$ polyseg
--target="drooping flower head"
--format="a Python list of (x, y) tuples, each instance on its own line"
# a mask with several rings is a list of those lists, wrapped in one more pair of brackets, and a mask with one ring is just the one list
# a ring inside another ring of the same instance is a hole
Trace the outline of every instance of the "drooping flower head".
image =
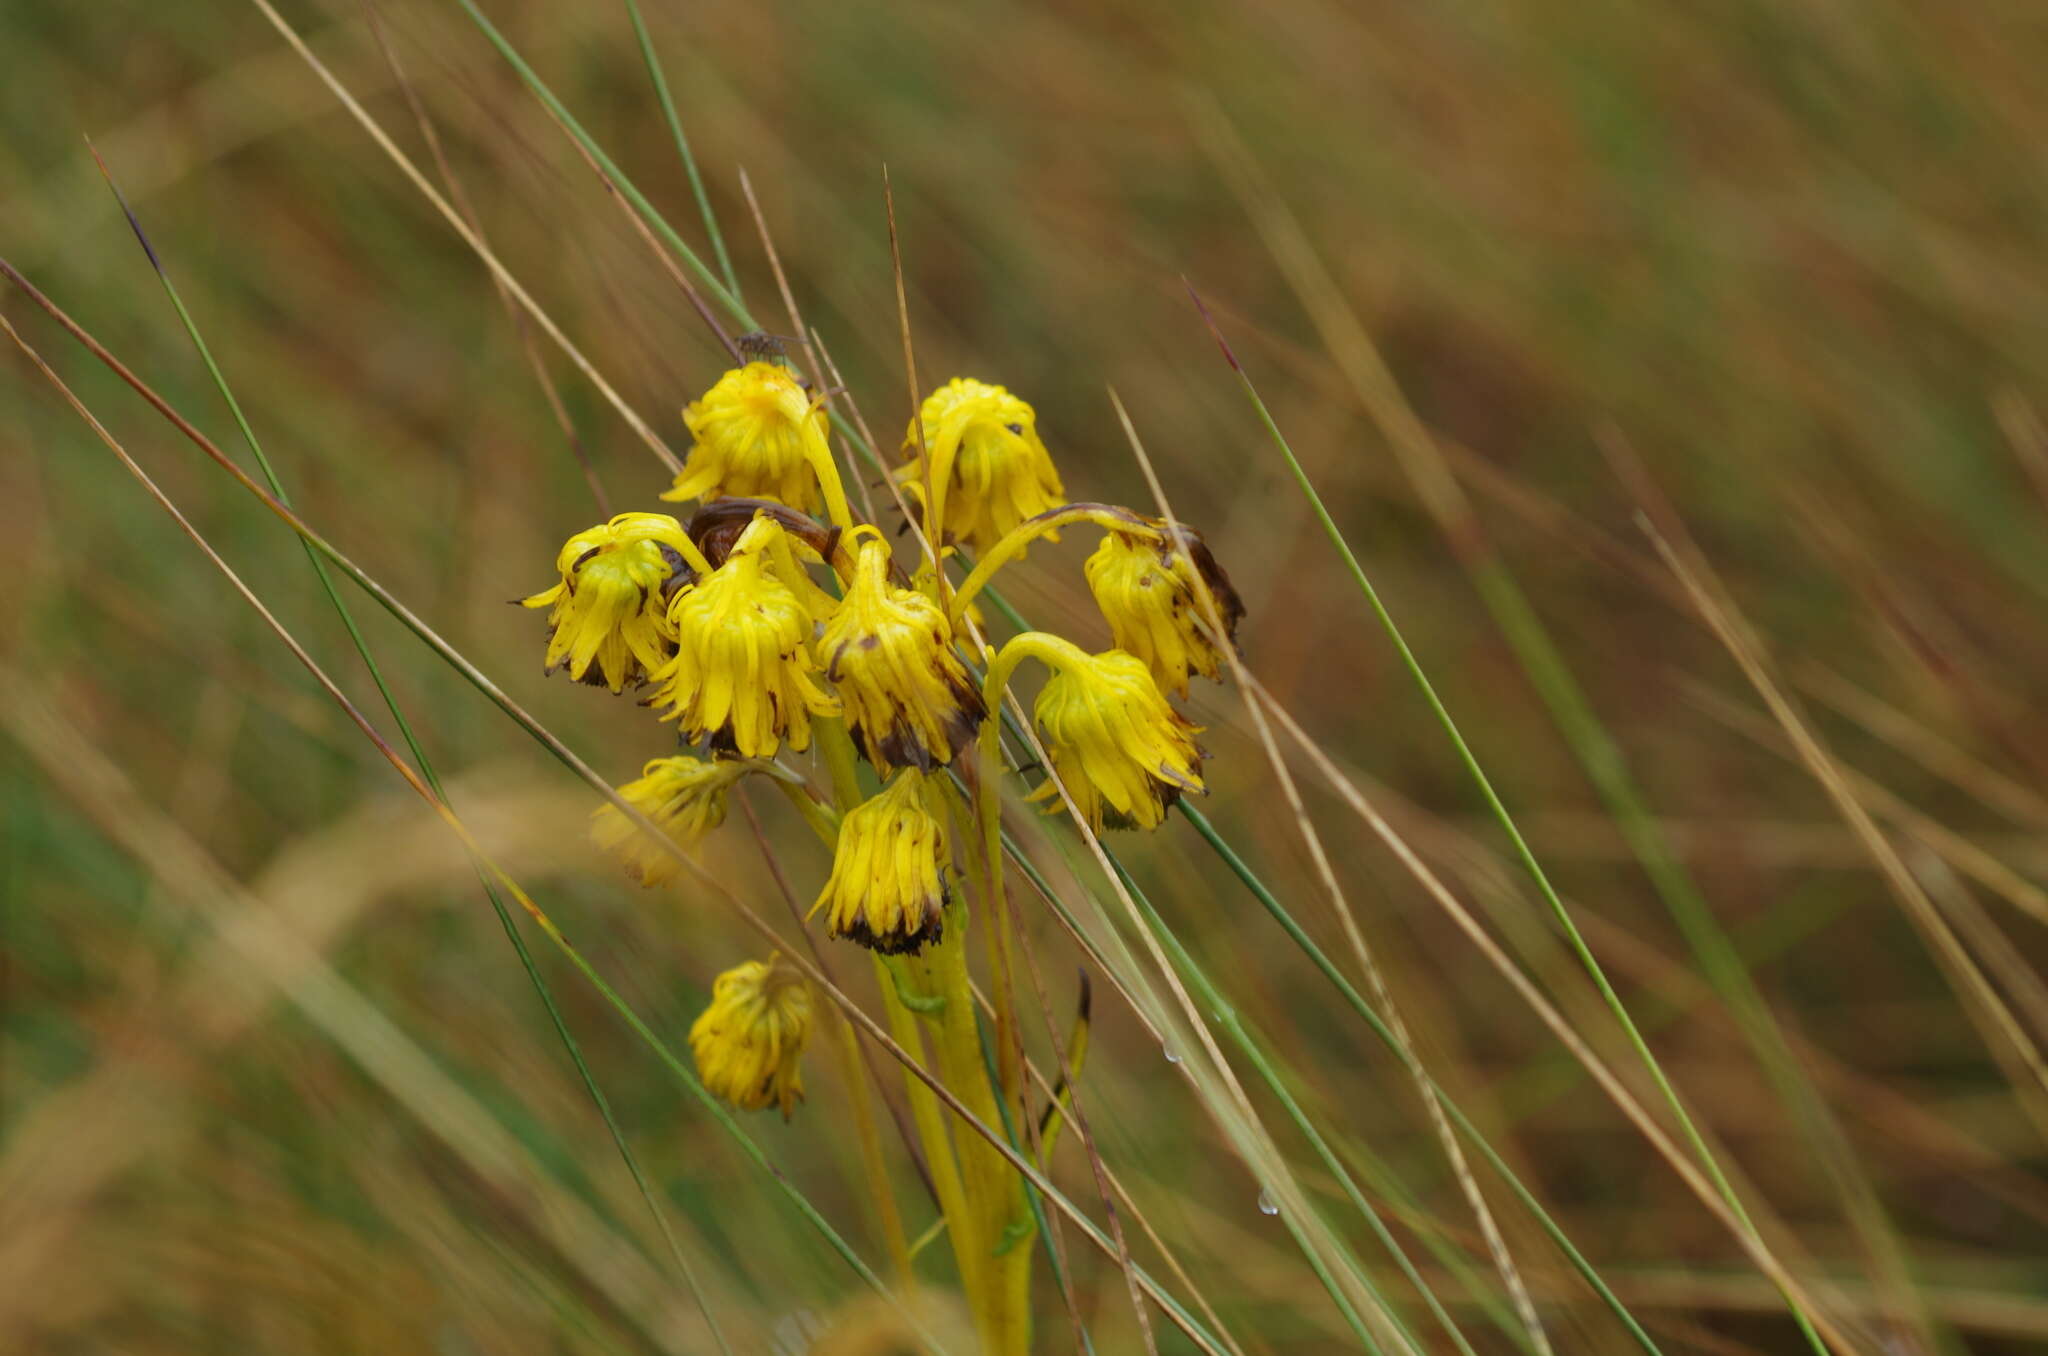
[[(1063, 641), (1056, 642), (1061, 658), (1036, 700), (1035, 715), (1056, 772), (1093, 829), (1155, 828), (1182, 793), (1203, 793), (1200, 766), (1203, 754), (1193, 739), (1196, 729), (1170, 706), (1143, 660), (1116, 648), (1091, 656)], [(1048, 813), (1059, 810), (1058, 791), (1049, 780), (1032, 793), (1031, 800), (1052, 800)]]
[[(1110, 530), (1086, 562), (1086, 576), (1092, 593), (1111, 630), (1113, 645), (1143, 660), (1162, 689), (1186, 697), (1190, 672), (1215, 680), (1220, 676), (1223, 654), (1199, 620), (1205, 616), (1196, 583), (1198, 570), (1229, 637), (1233, 637), (1245, 609), (1225, 575), (1196, 533), (1182, 528), (1189, 547), (1186, 556), (1174, 550), (1171, 541)], [(1163, 532), (1166, 524), (1147, 520)]]
[(770, 361), (753, 361), (725, 373), (703, 397), (686, 407), (682, 415), (695, 441), (674, 484), (661, 498), (672, 501), (730, 496), (770, 498), (805, 512), (814, 512), (821, 500), (812, 457), (821, 450), (829, 462), (826, 416), (788, 369)]
[(559, 582), (552, 588), (521, 600), (527, 608), (550, 607), (550, 639), (544, 662), (549, 673), (566, 661), (572, 679), (605, 685), (616, 694), (627, 685), (640, 683), (667, 661), (673, 636), (665, 615), (668, 587), (691, 576), (684, 554), (692, 549), (678, 520), (662, 514), (626, 513), (570, 538), (558, 555)]
[(870, 535), (857, 546), (853, 575), (841, 602), (824, 623), (819, 645), (827, 678), (836, 685), (850, 729), (875, 768), (884, 775), (898, 767), (930, 768), (947, 763), (971, 739), (984, 714), (981, 695), (952, 646), (952, 634), (944, 610), (924, 594), (894, 585), (889, 578), (890, 554), (886, 543)]
[[(653, 759), (643, 766), (641, 778), (616, 788), (621, 796), (655, 823), (675, 843), (689, 852), (725, 820), (729, 788), (749, 770), (749, 764), (727, 760), (713, 762), (684, 755)], [(672, 878), (680, 868), (675, 859), (614, 805), (606, 803), (593, 812), (589, 835), (599, 848), (617, 854), (644, 886), (654, 886)]]
[(773, 955), (767, 962), (746, 962), (717, 976), (710, 1004), (691, 1026), (690, 1041), (700, 1078), (713, 1093), (741, 1109), (756, 1110), (778, 1104), (786, 1121), (803, 1094), (799, 1063), (812, 1026), (812, 999), (802, 975)]
[[(926, 398), (920, 412), (924, 453), (933, 468), (946, 468), (941, 487), (943, 541), (962, 543), (979, 551), (993, 545), (1021, 521), (1063, 501), (1064, 489), (1046, 448), (1038, 436), (1032, 406), (1002, 387), (967, 378), (955, 378)], [(919, 450), (918, 428), (914, 425), (905, 441), (906, 456), (914, 460)]]
[(836, 714), (839, 704), (812, 679), (817, 666), (809, 648), (814, 618), (795, 588), (770, 570), (781, 527), (764, 515), (743, 531), (722, 565), (674, 598), (667, 616), (678, 646), (674, 655), (654, 676), (659, 687), (649, 704), (666, 708), (662, 719), (675, 719), (691, 742), (709, 737), (715, 748), (748, 757), (772, 757), (785, 739), (794, 750), (809, 747), (811, 714)]
[(913, 954), (941, 937), (951, 858), (942, 808), (934, 813), (939, 784), (913, 769), (897, 775), (883, 791), (847, 813), (841, 821), (831, 876), (814, 907), (825, 907), (831, 936), (845, 937), (882, 954)]

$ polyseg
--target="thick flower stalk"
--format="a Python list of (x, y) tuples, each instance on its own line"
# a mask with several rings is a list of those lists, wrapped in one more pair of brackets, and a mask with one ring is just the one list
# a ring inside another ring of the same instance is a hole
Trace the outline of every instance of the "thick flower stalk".
[(663, 514), (625, 513), (570, 538), (557, 555), (558, 584), (520, 601), (527, 608), (549, 607), (550, 639), (544, 662), (549, 673), (566, 663), (573, 679), (609, 687), (615, 693), (642, 682), (668, 661), (675, 636), (665, 614), (670, 591), (704, 567), (703, 557), (676, 519)]
[[(990, 667), (984, 694), (993, 703), (1019, 661), (1036, 656), (1053, 669), (1035, 704), (1034, 714), (1054, 769), (1083, 816), (1094, 829), (1154, 829), (1182, 793), (1204, 793), (1199, 766), (1204, 755), (1194, 740), (1195, 728), (1170, 706), (1143, 660), (1118, 649), (1091, 655), (1059, 637), (1033, 632), (1011, 639)], [(1051, 800), (1058, 791), (1049, 780), (1030, 795), (1032, 800)]]
[(845, 814), (840, 826), (831, 875), (814, 908), (824, 908), (829, 932), (885, 955), (914, 954), (942, 937), (944, 908), (950, 896), (951, 851), (942, 807), (929, 804), (936, 790), (923, 773), (911, 769), (896, 776), (882, 792)]
[[(647, 761), (639, 778), (617, 788), (620, 796), (654, 823), (671, 841), (690, 852), (726, 819), (730, 787), (753, 768), (749, 763), (729, 760), (709, 761), (683, 755)], [(598, 847), (619, 857), (643, 886), (656, 886), (674, 877), (680, 869), (673, 855), (649, 838), (641, 827), (609, 802), (593, 812), (589, 836)]]
[(1224, 656), (1205, 624), (1204, 587), (1219, 615), (1228, 642), (1244, 612), (1240, 600), (1199, 539), (1183, 530), (1191, 545), (1187, 553), (1174, 550), (1162, 523), (1154, 536), (1111, 530), (1084, 565), (1089, 588), (1110, 628), (1114, 646), (1143, 660), (1161, 688), (1185, 699), (1191, 673), (1218, 680)]
[(749, 961), (719, 974), (714, 984), (711, 1003), (690, 1028), (689, 1039), (700, 1077), (711, 1092), (742, 1110), (756, 1110), (778, 1105), (786, 1121), (804, 1094), (798, 1065), (812, 1028), (812, 1000), (802, 975), (773, 955), (767, 962)]
[(1033, 407), (1004, 388), (968, 378), (955, 378), (928, 396), (904, 443), (906, 456), (919, 462), (916, 478), (926, 486), (928, 522), (939, 523), (943, 540), (980, 550), (993, 545), (1024, 520), (1062, 502), (1064, 493), (1060, 478), (1037, 431)]
[(952, 631), (944, 611), (928, 596), (893, 584), (889, 578), (890, 556), (886, 542), (870, 534), (856, 549), (853, 571), (843, 598), (824, 624), (819, 644), (827, 679), (836, 686), (850, 729), (869, 760), (882, 775), (902, 766), (926, 770), (949, 762), (971, 738), (985, 715), (981, 695), (954, 649)]
[(817, 666), (809, 648), (814, 619), (797, 591), (769, 569), (773, 558), (791, 559), (780, 526), (766, 516), (757, 518), (739, 537), (723, 564), (675, 597), (667, 616), (677, 643), (674, 655), (654, 676), (659, 687), (649, 704), (664, 709), (663, 719), (676, 720), (688, 741), (709, 740), (715, 750), (750, 757), (773, 757), (785, 740), (794, 750), (809, 747), (811, 716), (836, 714), (839, 704), (813, 680)]

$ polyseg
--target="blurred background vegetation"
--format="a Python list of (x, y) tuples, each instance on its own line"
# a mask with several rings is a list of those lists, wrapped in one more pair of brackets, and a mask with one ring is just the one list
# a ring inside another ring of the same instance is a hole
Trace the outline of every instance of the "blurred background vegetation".
[[(1873, 1350), (2048, 1351), (2048, 1207), (2040, 1084), (1936, 964), (1859, 842), (1636, 527), (1637, 497), (1609, 460), (1639, 461), (1694, 533), (1911, 870), (2036, 1041), (2043, 1027), (2048, 536), (2047, 8), (1864, 3), (867, 5), (645, 1), (645, 12), (750, 304), (787, 332), (739, 175), (747, 174), (796, 296), (885, 445), (909, 415), (881, 179), (889, 169), (920, 379), (976, 374), (1026, 395), (1074, 496), (1153, 507), (1107, 396), (1125, 401), (1181, 518), (1204, 529), (1247, 600), (1246, 661), (1619, 1067), (1646, 1088), (1189, 302), (1200, 290), (1629, 1004), (1779, 1246)], [(42, 1352), (703, 1351), (701, 1318), (458, 848), (26, 360), (0, 359), (0, 629), (12, 714), (0, 762), (0, 1348)], [(487, 272), (250, 3), (0, 1), (0, 252), (227, 447), (234, 429), (84, 146), (89, 135), (130, 199), (306, 517), (607, 775), (622, 780), (667, 744), (643, 710), (540, 675), (540, 620), (505, 603), (546, 585), (557, 545), (600, 513)], [(1308, 805), (1426, 1058), (1669, 1352), (1802, 1349), (1770, 1285), (1397, 863), (1307, 771)], [(376, 17), (496, 252), (661, 437), (728, 362), (618, 205), (453, 0), (377, 0)], [(581, 842), (589, 794), (381, 613), (356, 612), (465, 816), (657, 1030), (679, 1041), (714, 975), (757, 943), (683, 888), (641, 892)], [(1252, 899), (1180, 821), (1116, 846), (1351, 1160), (1378, 1162), (1413, 1195), (1403, 1238), (1438, 1230), (1472, 1267), (1471, 1285), (1416, 1255), (1480, 1350), (1513, 1350), (1470, 1298), (1497, 1281), (1409, 1084)], [(568, 968), (538, 960), (737, 1350), (897, 1350), (887, 1313)], [(1099, 986), (1086, 1088), (1102, 1153), (1244, 1350), (1346, 1350), (1356, 1339), (1156, 1043)], [(1761, 1068), (1488, 609), (1474, 558), (1517, 578), (1797, 1053)], [(0, 306), (368, 712), (383, 713), (289, 533), (10, 289)], [(625, 171), (700, 249), (702, 228), (623, 5), (490, 0), (488, 12)], [(1207, 813), (1334, 954), (1343, 936), (1236, 692), (1204, 685), (1192, 706), (1212, 755)], [(813, 1059), (809, 1110), (746, 1124), (778, 1168), (867, 1254), (878, 1255), (831, 1063)], [(1354, 312), (1474, 504), (1473, 537), (1441, 532), (1328, 322)], [(432, 170), (419, 122), (356, 0), (297, 0), (280, 8), (399, 144)], [(576, 440), (613, 507), (651, 507), (665, 473), (592, 386), (542, 343)], [(1491, 1178), (1487, 1187), (1560, 1351), (1628, 1350), (1622, 1331)], [(1918, 1297), (1888, 1289), (1774, 1076), (1790, 1071), (1834, 1110)], [(1040, 548), (1004, 585), (1027, 616), (1101, 645), (1074, 544)], [(1118, 1268), (1069, 1238), (1077, 1305), (1103, 1352), (1140, 1343)], [(267, 910), (314, 946), (257, 981), (213, 929), (221, 907)], [(742, 897), (785, 917), (760, 845), (737, 813), (705, 860)], [(782, 804), (756, 797), (775, 859), (806, 901), (829, 864)], [(1062, 931), (1033, 919), (1056, 1004), (1072, 1006), (1076, 955)], [(1341, 1233), (1373, 1245), (1312, 1157), (1280, 1135)], [(1066, 1350), (1068, 1321), (1041, 1271), (1041, 1344)], [(1327, 284), (1289, 270), (1290, 220), (1328, 265)], [(278, 995), (336, 981), (351, 998), (320, 1017)], [(1068, 1143), (1054, 1178), (1093, 1205), (1088, 1162)]]

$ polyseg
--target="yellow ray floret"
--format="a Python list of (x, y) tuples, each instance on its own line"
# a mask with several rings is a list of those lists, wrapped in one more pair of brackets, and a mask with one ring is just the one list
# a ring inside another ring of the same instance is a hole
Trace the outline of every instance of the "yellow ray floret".
[(558, 555), (559, 582), (552, 588), (520, 601), (528, 608), (550, 607), (550, 639), (544, 664), (549, 672), (566, 662), (573, 679), (606, 685), (615, 693), (642, 681), (667, 661), (673, 637), (665, 612), (670, 584), (690, 576), (685, 557), (694, 552), (678, 520), (662, 514), (626, 513), (570, 538)]
[(686, 407), (682, 415), (695, 441), (672, 488), (660, 497), (672, 501), (729, 496), (770, 498), (810, 514), (820, 505), (820, 489), (813, 466), (819, 453), (829, 462), (826, 416), (787, 368), (758, 360), (726, 372), (704, 396)]
[(1190, 532), (1191, 547), (1199, 556), (1183, 555), (1161, 540), (1113, 531), (1107, 534), (1085, 564), (1089, 587), (1111, 629), (1113, 645), (1143, 660), (1162, 689), (1185, 698), (1191, 672), (1218, 679), (1224, 655), (1197, 619), (1205, 615), (1197, 592), (1196, 569), (1201, 569), (1210, 596), (1226, 631), (1233, 634), (1244, 609), (1221, 570)]
[(711, 739), (713, 748), (750, 757), (772, 757), (785, 739), (794, 750), (809, 747), (811, 715), (836, 714), (839, 704), (812, 679), (817, 667), (809, 646), (814, 620), (797, 593), (769, 570), (776, 544), (781, 528), (766, 516), (757, 518), (740, 537), (723, 564), (674, 598), (667, 616), (677, 643), (676, 653), (654, 676), (658, 689), (649, 704), (665, 710), (662, 718), (677, 720), (687, 740)]
[[(925, 461), (914, 469), (918, 482), (935, 475), (944, 542), (959, 542), (979, 551), (993, 545), (1021, 521), (1062, 502), (1065, 494), (1058, 474), (1036, 430), (1033, 407), (1004, 388), (968, 378), (955, 378), (926, 398), (920, 411)], [(904, 445), (907, 458), (917, 459), (919, 449), (918, 426), (913, 425)]]
[[(684, 755), (651, 760), (644, 765), (640, 778), (617, 788), (620, 795), (659, 827), (675, 843), (689, 852), (725, 820), (729, 788), (752, 768), (750, 763), (731, 761), (707, 761)], [(653, 886), (672, 878), (681, 867), (673, 857), (614, 805), (607, 803), (593, 812), (589, 835), (599, 848), (616, 854), (644, 886)]]
[(815, 906), (826, 908), (829, 933), (885, 954), (914, 954), (941, 936), (951, 858), (942, 808), (931, 805), (937, 788), (923, 773), (906, 769), (880, 793), (847, 813), (841, 821), (831, 876)]
[(812, 999), (802, 975), (773, 955), (767, 962), (746, 962), (721, 974), (715, 981), (711, 1003), (690, 1028), (690, 1042), (701, 1080), (714, 1094), (742, 1109), (756, 1110), (777, 1104), (786, 1120), (804, 1095), (798, 1063), (812, 1028)]
[(853, 575), (842, 600), (823, 625), (819, 646), (828, 680), (835, 684), (850, 728), (872, 764), (885, 775), (897, 767), (928, 769), (948, 762), (973, 735), (984, 715), (981, 696), (952, 647), (951, 630), (944, 611), (927, 596), (890, 583), (890, 552), (883, 541), (870, 536), (858, 546)]
[[(1143, 660), (1114, 648), (1093, 656), (1077, 651), (1054, 670), (1036, 700), (1035, 714), (1054, 768), (1083, 815), (1095, 829), (1155, 828), (1183, 792), (1203, 793), (1200, 765), (1203, 755), (1193, 738), (1197, 730), (1170, 706)], [(1049, 780), (1032, 793), (1031, 800), (1053, 800), (1047, 812), (1058, 811), (1057, 791)]]

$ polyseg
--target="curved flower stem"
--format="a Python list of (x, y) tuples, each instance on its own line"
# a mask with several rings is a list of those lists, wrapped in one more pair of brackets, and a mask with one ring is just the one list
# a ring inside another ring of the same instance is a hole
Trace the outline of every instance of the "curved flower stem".
[[(949, 439), (942, 428), (937, 452), (923, 433), (923, 416), (921, 410), (914, 416), (913, 423), (923, 460), (925, 521), (934, 552), (942, 557), (945, 538), (945, 514), (947, 493), (959, 445), (965, 429)], [(935, 580), (943, 602), (947, 581), (944, 569), (935, 562)]]
[(866, 799), (859, 781), (855, 750), (842, 716), (816, 717), (813, 722), (818, 744), (832, 782), (836, 807), (842, 816)]
[(660, 541), (677, 551), (683, 558), (686, 564), (701, 578), (712, 573), (714, 568), (698, 544), (685, 531), (676, 534), (673, 540), (665, 536)]
[[(990, 711), (997, 711), (1009, 681), (1018, 666), (1026, 659), (1033, 658), (1056, 670), (1063, 670), (1074, 664), (1086, 662), (1090, 657), (1087, 652), (1074, 643), (1047, 632), (1028, 631), (1007, 641), (990, 661), (983, 683), (984, 703)], [(993, 722), (983, 723), (983, 745), (988, 748)]]
[(1020, 554), (1034, 540), (1077, 522), (1090, 522), (1111, 530), (1165, 542), (1168, 536), (1146, 518), (1122, 507), (1090, 502), (1076, 502), (1050, 509), (1022, 521), (984, 555), (954, 593), (948, 617), (956, 629), (973, 597), (981, 591), (1000, 568)]
[[(1002, 874), (999, 781), (1001, 772), (999, 720), (984, 719), (978, 739), (978, 774), (975, 780), (975, 808), (980, 831), (980, 854), (991, 923), (990, 951), (996, 1016), (999, 1081), (1005, 1104), (1014, 1104), (1022, 1089), (1021, 1045), (1017, 1032), (1008, 940), (1008, 905)], [(1059, 637), (1029, 631), (1008, 641), (991, 659), (983, 686), (984, 704), (990, 712), (1001, 712), (1004, 691), (1017, 666), (1032, 657), (1057, 669), (1087, 656), (1077, 647)]]
[(804, 424), (805, 434), (800, 440), (805, 458), (816, 476), (825, 497), (828, 518), (834, 526), (843, 530), (851, 528), (854, 522), (835, 459), (823, 433), (815, 431), (808, 418)]

